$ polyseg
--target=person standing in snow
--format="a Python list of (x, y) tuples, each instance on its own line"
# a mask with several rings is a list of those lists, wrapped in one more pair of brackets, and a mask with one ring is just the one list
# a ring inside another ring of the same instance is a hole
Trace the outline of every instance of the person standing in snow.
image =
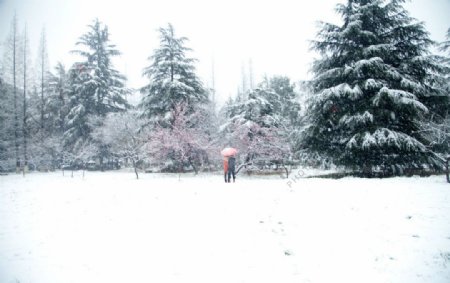
[(235, 158), (236, 157), (232, 156), (228, 158), (228, 182), (230, 182), (231, 176), (231, 174), (233, 178), (233, 182), (235, 182)]
[(228, 157), (224, 157), (223, 164), (224, 170), (224, 174), (225, 182), (229, 182), (227, 181), (227, 177), (229, 166), (228, 161)]

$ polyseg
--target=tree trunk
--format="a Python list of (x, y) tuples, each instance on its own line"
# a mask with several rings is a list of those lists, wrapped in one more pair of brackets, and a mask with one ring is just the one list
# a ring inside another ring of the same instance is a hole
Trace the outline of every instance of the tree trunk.
[(17, 91), (16, 72), (17, 64), (16, 60), (17, 44), (17, 21), (16, 16), (14, 16), (13, 29), (13, 33), (12, 37), (13, 43), (13, 85), (14, 107), (14, 143), (15, 147), (16, 167), (16, 173), (20, 173), (20, 168), (19, 147), (19, 133), (18, 135), (19, 130), (17, 98)]
[(447, 182), (450, 183), (450, 176), (449, 167), (450, 157), (448, 157), (446, 161), (446, 174)]
[(135, 162), (134, 158), (132, 158), (132, 162), (133, 166), (136, 176), (137, 179), (139, 179), (139, 175), (138, 174), (136, 160)]
[(103, 160), (104, 162), (103, 158), (102, 154), (99, 158), (100, 168), (101, 172), (104, 172), (104, 163)]
[(23, 61), (24, 59), (23, 81), (24, 85), (23, 86), (23, 127), (23, 142), (24, 150), (23, 155), (24, 153), (23, 175), (28, 171), (28, 165), (27, 144), (27, 101), (26, 97), (27, 89), (27, 51), (26, 53), (27, 47), (27, 40), (26, 29), (24, 34)]
[(193, 163), (190, 158), (188, 159), (189, 163), (193, 169), (195, 173), (195, 175), (198, 175), (198, 171), (196, 167)]
[[(59, 97), (61, 104), (62, 105), (60, 110), (59, 111), (59, 119), (60, 117), (59, 126), (61, 131), (64, 131), (64, 117), (65, 119), (64, 111), (61, 110), (64, 109), (65, 105), (64, 95), (64, 91), (63, 91), (62, 86), (61, 88), (59, 92)], [(61, 78), (60, 79), (60, 84), (61, 86), (63, 85), (63, 82)]]
[(44, 128), (44, 104), (45, 106), (44, 97), (44, 57), (44, 48), (42, 49), (41, 58), (41, 106), (40, 121), (40, 125), (42, 131)]
[(289, 178), (289, 171), (287, 167), (286, 167), (284, 163), (280, 164), (282, 165), (286, 172), (286, 178)]

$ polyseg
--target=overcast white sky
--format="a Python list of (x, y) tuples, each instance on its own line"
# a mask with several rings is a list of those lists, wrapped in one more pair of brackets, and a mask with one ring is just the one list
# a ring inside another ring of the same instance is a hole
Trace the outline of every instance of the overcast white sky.
[[(346, 0), (320, 0), (310, 1), (288, 0), (263, 0), (255, 1), (233, 0), (151, 0), (147, 1), (137, 0), (116, 1), (106, 0), (0, 0), (0, 40), (5, 42), (15, 10), (21, 27), (27, 23), (34, 59), (42, 26), (46, 28), (50, 61), (53, 67), (57, 61), (62, 61), (68, 68), (77, 58), (68, 51), (75, 49), (75, 43), (80, 36), (87, 31), (87, 26), (96, 17), (109, 27), (112, 43), (116, 44), (122, 55), (116, 62), (116, 68), (127, 75), (129, 87), (138, 88), (146, 84), (146, 79), (141, 76), (142, 70), (148, 63), (147, 58), (159, 44), (158, 28), (172, 22), (177, 36), (185, 36), (189, 38), (188, 47), (195, 49), (191, 55), (199, 60), (197, 64), (197, 73), (207, 85), (211, 84), (212, 63), (214, 59), (215, 81), (219, 102), (223, 102), (230, 94), (234, 96), (241, 81), (241, 72), (243, 64), (247, 65), (250, 58), (252, 62), (255, 82), (259, 82), (264, 74), (271, 75), (287, 75), (294, 81), (308, 79), (308, 71), (314, 55), (309, 52), (309, 40), (314, 39), (317, 29), (316, 21), (339, 23), (340, 19), (334, 12), (335, 4)], [(424, 22), (433, 40), (444, 41), (446, 31), (450, 26), (450, 0), (413, 0), (405, 5), (412, 16)]]

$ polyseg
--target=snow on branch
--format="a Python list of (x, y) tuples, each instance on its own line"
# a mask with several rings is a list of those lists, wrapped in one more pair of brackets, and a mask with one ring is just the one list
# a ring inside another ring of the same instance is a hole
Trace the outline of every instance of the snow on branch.
[(365, 126), (374, 121), (374, 116), (369, 111), (365, 111), (363, 114), (349, 115), (344, 115), (339, 121), (340, 126), (342, 127), (346, 127), (355, 128), (359, 126)]
[(382, 101), (387, 100), (392, 102), (398, 106), (396, 107), (400, 107), (403, 105), (411, 106), (417, 111), (421, 111), (427, 114), (428, 109), (425, 105), (420, 102), (415, 95), (409, 92), (401, 90), (394, 89), (390, 89), (386, 87), (382, 87), (373, 99), (373, 104), (378, 107)]
[(343, 83), (336, 86), (329, 88), (325, 89), (319, 93), (316, 97), (312, 98), (316, 100), (316, 102), (320, 104), (326, 101), (344, 98), (348, 98), (351, 100), (356, 100), (361, 97), (363, 93), (360, 87), (357, 85), (352, 88), (349, 84), (345, 83)]
[(347, 142), (346, 147), (348, 150), (354, 149), (373, 150), (377, 148), (382, 148), (389, 147), (410, 152), (414, 152), (419, 151), (423, 152), (426, 151), (426, 147), (420, 142), (416, 139), (404, 133), (399, 132), (395, 131), (385, 128), (378, 128), (375, 132), (371, 133), (367, 131), (363, 133), (357, 133)]

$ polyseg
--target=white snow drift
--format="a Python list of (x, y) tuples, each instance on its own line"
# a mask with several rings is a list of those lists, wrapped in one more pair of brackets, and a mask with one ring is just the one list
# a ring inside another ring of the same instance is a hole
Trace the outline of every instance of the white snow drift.
[(309, 179), (283, 179), (279, 177), (247, 177), (239, 176), (236, 183), (224, 184), (221, 175), (182, 176), (180, 181), (177, 175), (145, 174), (137, 181), (132, 173), (94, 173), (88, 172), (83, 180), (79, 172), (72, 178), (60, 173), (0, 176), (0, 283), (50, 283), (71, 282), (75, 283), (172, 282), (367, 282), (450, 282), (450, 187), (443, 176), (420, 178), (367, 179), (347, 178), (339, 180)]

